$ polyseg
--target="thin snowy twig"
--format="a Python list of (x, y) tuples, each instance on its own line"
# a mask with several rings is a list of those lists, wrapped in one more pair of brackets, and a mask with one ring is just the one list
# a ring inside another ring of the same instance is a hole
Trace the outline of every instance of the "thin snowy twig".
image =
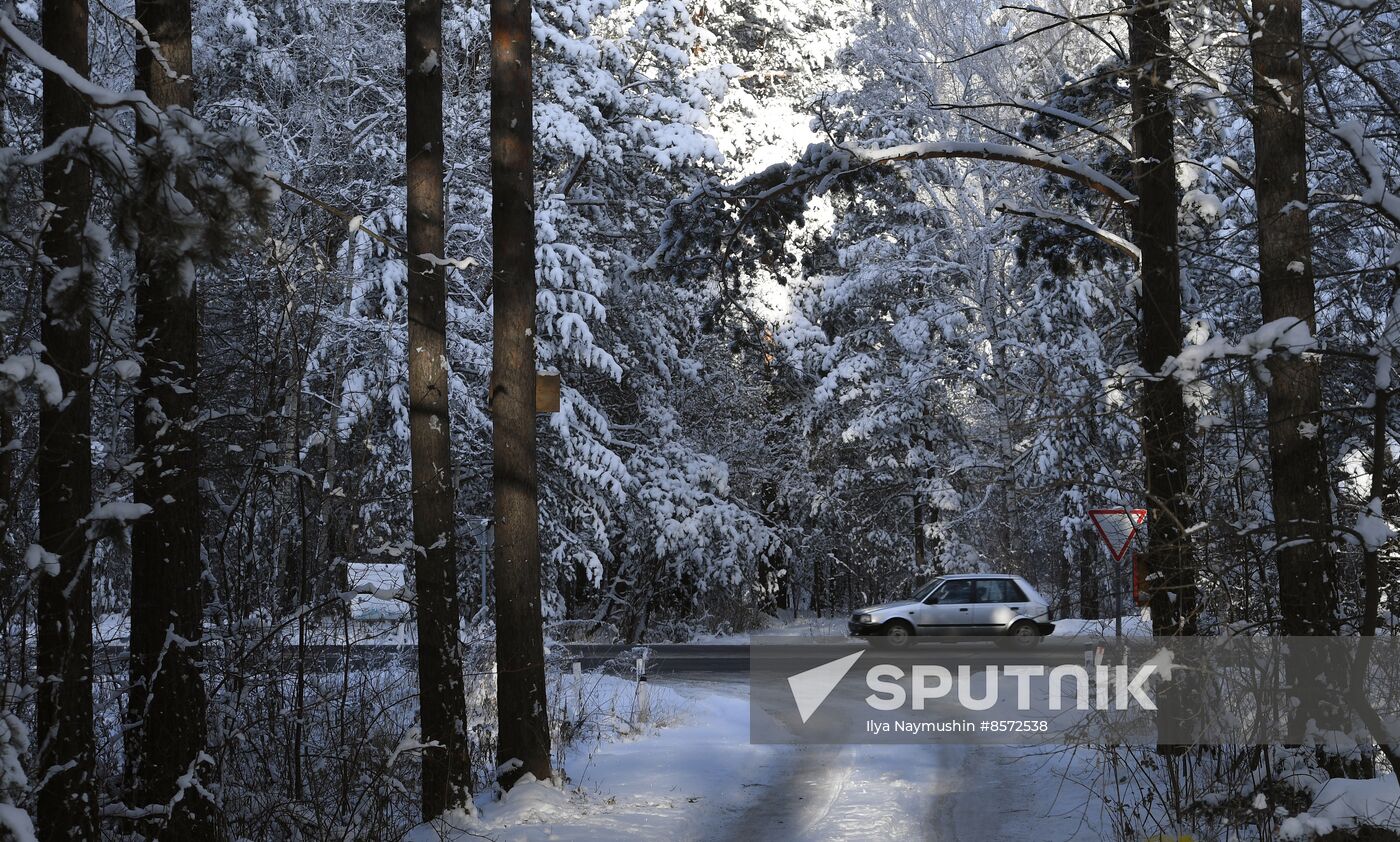
[(1083, 116), (1057, 108), (1049, 104), (1023, 98), (1016, 98), (1010, 101), (995, 101), (975, 103), (929, 103), (932, 109), (942, 111), (960, 111), (994, 108), (1016, 108), (1061, 121), (1087, 131), (1102, 139), (1112, 143), (1126, 152), (1131, 152), (1131, 146), (1129, 142), (1107, 127), (1105, 119), (1092, 120)]
[(124, 15), (114, 9), (103, 0), (97, 0), (98, 5), (119, 21), (133, 30), (145, 48), (151, 51), (153, 57), (165, 72), (168, 78), (177, 82), (187, 82), (191, 77), (179, 74), (170, 64), (164, 56), (159, 44), (150, 37), (149, 32), (143, 24), (133, 16)]
[(1127, 11), (1117, 10), (1105, 12), (1070, 16), (1052, 12), (1042, 8), (1013, 5), (1005, 5), (1003, 9), (1022, 11), (1043, 15), (1051, 18), (1052, 22), (1022, 32), (1009, 39), (988, 44), (944, 62), (950, 64), (966, 60), (1010, 46), (1063, 26), (1071, 25), (1085, 30), (1107, 45), (1102, 36), (1085, 26), (1086, 21), (1101, 19), (1113, 20), (1131, 13)]
[[(407, 249), (365, 225), (363, 215), (335, 207), (312, 194), (289, 183), (276, 174), (269, 172), (264, 176), (279, 187), (300, 197), (321, 209), (347, 222), (352, 233), (362, 233), (394, 252), (406, 258), (413, 257)], [(460, 270), (479, 265), (478, 261), (470, 257), (455, 259), (426, 254), (417, 255), (417, 257), (431, 264)]]

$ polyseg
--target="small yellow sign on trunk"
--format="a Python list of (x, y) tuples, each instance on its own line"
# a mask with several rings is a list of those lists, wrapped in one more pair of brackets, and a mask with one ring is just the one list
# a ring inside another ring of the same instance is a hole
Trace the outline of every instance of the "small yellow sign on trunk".
[(560, 375), (555, 372), (537, 372), (535, 383), (535, 406), (537, 414), (550, 413), (557, 413), (560, 409), (561, 385)]

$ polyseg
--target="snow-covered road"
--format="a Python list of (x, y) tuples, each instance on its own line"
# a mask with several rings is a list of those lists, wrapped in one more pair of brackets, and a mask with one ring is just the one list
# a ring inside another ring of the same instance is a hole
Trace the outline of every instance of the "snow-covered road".
[[(565, 759), (566, 785), (562, 788), (541, 784), (518, 786), (499, 803), (486, 794), (478, 799), (479, 817), (461, 817), (456, 828), (421, 828), (407, 838), (413, 842), (489, 838), (503, 842), (635, 840), (781, 842), (900, 839), (954, 842), (1028, 838), (1050, 842), (1086, 842), (1103, 838), (1084, 818), (1084, 797), (1046, 768), (1057, 764), (1013, 747), (904, 745), (852, 746), (756, 745), (749, 742), (748, 682), (743, 674), (659, 675), (652, 683), (659, 726), (599, 745), (574, 747)], [(631, 684), (612, 679), (624, 693)]]

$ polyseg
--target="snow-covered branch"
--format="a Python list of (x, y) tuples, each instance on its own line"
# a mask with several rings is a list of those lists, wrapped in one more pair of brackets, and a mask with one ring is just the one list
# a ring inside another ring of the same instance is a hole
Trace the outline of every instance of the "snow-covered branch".
[(1329, 131), (1338, 138), (1352, 155), (1367, 181), (1367, 189), (1356, 200), (1375, 208), (1394, 224), (1400, 227), (1400, 197), (1388, 190), (1385, 173), (1374, 145), (1365, 137), (1363, 125), (1358, 121), (1345, 121)]
[(1106, 196), (1118, 204), (1131, 205), (1137, 203), (1136, 195), (1114, 179), (1069, 156), (1051, 154), (1028, 148), (1004, 144), (957, 142), (929, 142), (874, 149), (865, 149), (848, 145), (844, 147), (860, 161), (872, 163), (890, 163), (901, 161), (963, 158), (1018, 164), (1039, 168), (1072, 179)]
[(159, 122), (162, 111), (141, 91), (115, 92), (85, 78), (66, 63), (24, 34), (7, 14), (0, 14), (0, 39), (43, 71), (51, 73), (59, 78), (69, 87), (99, 108), (117, 108), (130, 107), (143, 122), (154, 124)]
[[(1169, 359), (1161, 374), (1174, 377), (1183, 383), (1189, 383), (1199, 378), (1202, 366), (1208, 361), (1235, 357), (1261, 362), (1276, 353), (1299, 354), (1314, 350), (1317, 344), (1306, 321), (1293, 317), (1286, 317), (1266, 323), (1252, 333), (1243, 336), (1235, 343), (1224, 337), (1211, 337), (1200, 343), (1188, 345), (1175, 357)], [(1266, 376), (1267, 372), (1261, 370), (1260, 374)]]
[(1036, 207), (1024, 206), (1008, 202), (1002, 202), (995, 205), (995, 210), (1008, 214), (1056, 222), (1074, 228), (1090, 235), (1121, 251), (1136, 262), (1141, 261), (1141, 252), (1138, 247), (1126, 239), (1103, 228), (1084, 218)]

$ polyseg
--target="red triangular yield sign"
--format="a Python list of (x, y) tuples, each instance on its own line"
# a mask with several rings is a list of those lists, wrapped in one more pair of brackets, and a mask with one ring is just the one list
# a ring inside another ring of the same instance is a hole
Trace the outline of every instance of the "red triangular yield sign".
[(1095, 527), (1115, 561), (1121, 561), (1138, 529), (1146, 519), (1147, 509), (1128, 509), (1092, 509), (1088, 513)]

